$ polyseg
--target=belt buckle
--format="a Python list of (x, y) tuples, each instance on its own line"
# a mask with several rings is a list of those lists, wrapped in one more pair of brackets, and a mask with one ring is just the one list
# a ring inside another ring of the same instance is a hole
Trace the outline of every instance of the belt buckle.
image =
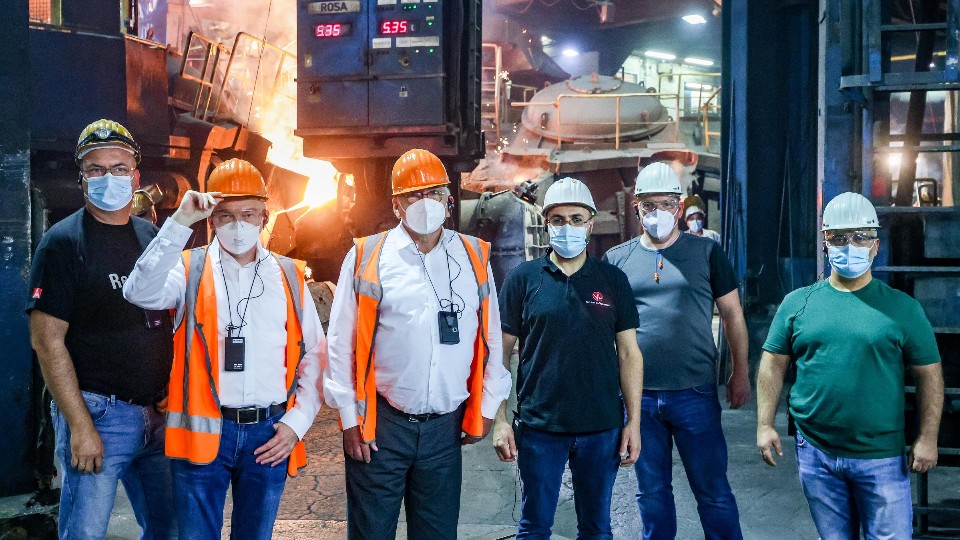
[(408, 422), (415, 423), (419, 423), (420, 421), (417, 417), (416, 415), (408, 415), (407, 418)]
[[(260, 422), (260, 408), (254, 406), (252, 407), (237, 408), (237, 424), (254, 424)], [(248, 419), (252, 416), (252, 420)]]

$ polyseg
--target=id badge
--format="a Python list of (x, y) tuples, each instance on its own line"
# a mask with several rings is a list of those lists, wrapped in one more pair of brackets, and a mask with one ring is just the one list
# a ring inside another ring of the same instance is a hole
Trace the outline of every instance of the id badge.
[(441, 344), (458, 344), (460, 341), (458, 329), (458, 322), (457, 313), (450, 311), (441, 311), (438, 313), (439, 333), (439, 340)]
[(245, 337), (231, 337), (227, 336), (224, 341), (225, 347), (224, 355), (225, 371), (232, 372), (240, 372), (244, 371), (245, 363)]

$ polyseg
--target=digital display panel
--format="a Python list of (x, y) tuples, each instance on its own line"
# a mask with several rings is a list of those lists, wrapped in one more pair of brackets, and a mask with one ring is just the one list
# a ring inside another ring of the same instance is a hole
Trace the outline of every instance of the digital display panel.
[(412, 33), (415, 33), (417, 29), (417, 22), (408, 20), (385, 20), (380, 22), (379, 30), (379, 34), (384, 35), (400, 35)]
[(352, 23), (322, 23), (315, 25), (314, 37), (321, 38), (331, 38), (350, 35), (352, 30)]

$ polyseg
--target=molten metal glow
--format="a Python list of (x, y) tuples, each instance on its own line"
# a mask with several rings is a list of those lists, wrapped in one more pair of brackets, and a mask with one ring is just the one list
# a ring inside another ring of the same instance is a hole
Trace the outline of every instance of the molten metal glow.
[(264, 133), (273, 144), (268, 154), (268, 160), (278, 166), (299, 174), (309, 177), (302, 202), (297, 207), (305, 206), (316, 207), (320, 206), (335, 198), (337, 193), (336, 170), (331, 163), (326, 161), (303, 157), (302, 150), (302, 140), (294, 135), (291, 130), (284, 132), (280, 131)]

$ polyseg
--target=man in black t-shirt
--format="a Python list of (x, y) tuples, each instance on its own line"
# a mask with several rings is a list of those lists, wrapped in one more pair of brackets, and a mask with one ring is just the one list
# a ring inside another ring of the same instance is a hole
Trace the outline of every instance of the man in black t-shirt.
[(172, 357), (172, 328), (168, 313), (145, 311), (124, 300), (121, 287), (143, 249), (156, 234), (156, 226), (130, 215), (133, 190), (139, 188), (139, 149), (129, 132), (117, 122), (100, 120), (89, 125), (80, 135), (76, 155), (86, 206), (50, 228), (43, 237), (34, 256), (28, 304), (31, 339), (46, 383), (55, 401), (50, 405), (56, 438), (56, 453), (62, 464), (63, 481), (59, 511), (59, 536), (72, 539), (105, 538), (119, 480), (123, 484), (145, 538), (176, 538), (177, 532), (173, 509), (169, 461), (164, 455), (164, 420), (162, 412)]
[(521, 342), (517, 382), (518, 410), (514, 419), (515, 433), (506, 419), (505, 404), (500, 406), (493, 430), (493, 443), (501, 461), (517, 461), (523, 488), (521, 515), (517, 538), (550, 538), (565, 464), (570, 461), (580, 537), (612, 539), (610, 516), (612, 490), (619, 466), (629, 466), (637, 460), (640, 450), (640, 404), (644, 365), (635, 336), (639, 321), (626, 275), (616, 267), (588, 256), (585, 250), (596, 211), (589, 189), (576, 179), (564, 178), (551, 185), (544, 198), (544, 217), (549, 225), (551, 252), (547, 257), (523, 263), (507, 276), (500, 295), (501, 326), (503, 331), (503, 363), (508, 368), (515, 343)]

